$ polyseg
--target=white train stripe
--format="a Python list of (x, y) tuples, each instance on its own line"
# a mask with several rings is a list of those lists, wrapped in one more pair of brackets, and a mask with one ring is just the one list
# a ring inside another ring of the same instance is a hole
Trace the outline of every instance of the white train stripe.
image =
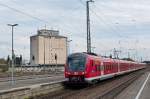
[(128, 72), (134, 71), (145, 68), (143, 66), (142, 68), (134, 69), (120, 72), (108, 74), (94, 77), (86, 78), (85, 77), (85, 81), (89, 82), (90, 81), (97, 79), (103, 80), (109, 78), (110, 78), (116, 75), (120, 75)]

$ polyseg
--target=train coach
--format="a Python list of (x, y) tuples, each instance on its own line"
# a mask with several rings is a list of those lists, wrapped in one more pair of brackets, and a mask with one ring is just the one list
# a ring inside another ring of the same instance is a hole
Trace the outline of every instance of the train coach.
[(119, 75), (134, 71), (145, 68), (145, 64), (143, 63), (128, 61), (116, 59), (108, 58), (104, 58), (96, 55), (85, 53), (75, 53), (68, 56), (67, 61), (65, 67), (65, 72), (64, 70), (65, 77), (67, 80), (67, 82), (72, 82), (79, 83), (83, 82), (92, 83), (109, 78)]

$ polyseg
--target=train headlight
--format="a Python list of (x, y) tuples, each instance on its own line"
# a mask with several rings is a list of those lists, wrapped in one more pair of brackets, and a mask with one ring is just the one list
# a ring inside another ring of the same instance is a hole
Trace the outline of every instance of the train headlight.
[(83, 76), (85, 73), (86, 72), (82, 72)]

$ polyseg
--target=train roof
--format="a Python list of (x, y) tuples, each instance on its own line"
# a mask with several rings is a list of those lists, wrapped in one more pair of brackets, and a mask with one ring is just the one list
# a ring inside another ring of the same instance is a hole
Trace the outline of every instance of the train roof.
[(93, 58), (99, 58), (105, 62), (113, 62), (114, 61), (122, 63), (130, 63), (128, 62), (133, 63), (141, 63), (139, 62), (129, 61), (125, 60), (117, 59), (105, 57), (103, 57), (94, 53), (80, 52), (76, 52), (78, 53), (73, 53), (68, 56), (69, 57), (79, 55), (87, 57), (86, 56)]

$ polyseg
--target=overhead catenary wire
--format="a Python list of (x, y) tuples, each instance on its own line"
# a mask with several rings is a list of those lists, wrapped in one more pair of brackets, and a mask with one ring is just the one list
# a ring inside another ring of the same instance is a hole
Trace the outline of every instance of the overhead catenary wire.
[[(99, 43), (100, 44), (101, 43), (101, 46), (104, 46), (102, 47), (108, 49), (108, 46), (105, 46), (105, 45), (100, 42)], [(79, 0), (82, 5), (83, 6), (87, 6), (80, 0)], [(99, 20), (98, 21), (99, 23)]]
[[(11, 7), (8, 5), (0, 3), (0, 6), (6, 7), (14, 11), (24, 15), (32, 18), (39, 21), (44, 23), (45, 24), (46, 23), (51, 25), (52, 24), (48, 21), (40, 18), (36, 16), (34, 16), (30, 14), (25, 12), (12, 7)], [(67, 28), (65, 29), (68, 29), (75, 28), (70, 26), (72, 25), (69, 24), (66, 25)], [(106, 22), (104, 21), (102, 22), (106, 24)], [(91, 11), (95, 13), (93, 10)], [(65, 21), (64, 23), (66, 24)], [(115, 31), (114, 29), (113, 31)], [(63, 26), (63, 28), (64, 28), (64, 27)], [(70, 31), (71, 30), (69, 30), (69, 31)], [(70, 27), (71, 27), (71, 28), (70, 28)]]
[[(100, 12), (102, 16), (106, 18), (107, 17), (105, 13), (104, 14), (100, 8), (100, 5), (98, 8), (95, 4), (94, 6), (95, 8), (99, 10), (99, 14)], [(122, 29), (120, 29), (118, 24), (120, 23), (114, 23), (116, 24), (115, 28), (120, 31), (120, 33), (124, 32), (120, 30)], [(106, 19), (108, 20), (110, 24), (114, 24), (113, 23), (110, 19)], [(124, 38), (130, 38), (128, 36), (123, 33), (124, 34)], [(121, 50), (121, 48), (119, 49)], [(117, 20), (117, 19), (116, 18), (116, 20)], [(123, 38), (122, 39), (123, 41)], [(119, 41), (120, 41), (120, 40), (119, 39)], [(121, 52), (121, 53), (122, 53), (123, 52)]]
[[(44, 23), (45, 24), (46, 23), (51, 25), (51, 23), (49, 23), (49, 22), (38, 17), (34, 16), (30, 14), (17, 9), (9, 6), (5, 4), (0, 3), (0, 6), (6, 7), (14, 11), (24, 15), (32, 18), (39, 21)], [(69, 27), (72, 26), (70, 24), (66, 26), (68, 27), (69, 25)], [(95, 13), (95, 15), (97, 14), (93, 11), (91, 12)], [(82, 2), (81, 0), (80, 0), (83, 5), (85, 6)], [(105, 23), (104, 21), (103, 23)], [(68, 29), (68, 28), (67, 27), (67, 29)]]
[[(120, 32), (117, 32), (120, 36), (120, 33), (121, 32), (122, 32), (121, 28), (119, 26), (119, 22), (117, 22), (117, 21), (113, 23), (113, 21), (108, 18), (107, 19), (109, 22), (110, 23), (106, 23), (110, 25), (111, 24), (115, 24), (114, 29), (115, 29), (119, 30)], [(100, 15), (104, 17), (103, 18), (106, 18), (108, 16), (104, 13), (103, 12), (100, 7), (96, 6), (96, 4), (93, 6), (98, 9), (100, 14), (102, 14)], [(123, 35), (124, 38), (130, 38), (127, 36)], [(117, 18), (116, 20), (118, 20)], [(98, 16), (99, 16), (99, 15), (98, 14)], [(121, 34), (121, 36), (122, 36), (122, 35)], [(104, 20), (105, 20), (105, 19), (104, 19)]]
[(22, 14), (37, 20), (45, 23), (49, 23), (49, 22), (39, 18), (35, 16), (33, 16), (29, 14), (14, 8), (9, 6), (5, 4), (0, 3), (0, 6), (2, 6), (10, 9), (14, 11)]
[[(112, 24), (109, 24), (109, 23), (105, 21), (105, 19), (97, 14), (94, 10), (90, 9), (91, 12), (95, 15), (98, 20), (99, 23), (100, 21), (100, 24), (103, 23), (108, 27), (110, 27), (107, 29), (109, 29), (115, 33), (117, 33), (119, 37), (123, 37), (119, 32), (118, 34), (118, 30), (120, 29), (117, 29), (117, 30), (110, 25)], [(79, 0), (82, 5), (85, 6), (86, 6), (83, 2), (82, 0)], [(108, 48), (106, 46), (102, 45), (103, 46), (106, 48)]]
[[(118, 30), (117, 30), (110, 25), (108, 21), (105, 21), (105, 19), (97, 14), (94, 10), (90, 9), (91, 12), (95, 15), (98, 20), (99, 23), (100, 21), (100, 25), (102, 23), (106, 25), (106, 26), (110, 28), (107, 29), (109, 29), (115, 33), (117, 33), (119, 37), (123, 37), (122, 34), (121, 36), (119, 32), (118, 34)], [(83, 6), (87, 6), (82, 2), (84, 1), (80, 0), (79, 1)]]
[[(53, 25), (48, 21), (40, 18), (36, 16), (34, 16), (30, 14), (23, 11), (17, 9), (5, 4), (1, 3), (0, 2), (0, 6), (2, 6), (7, 8), (13, 11), (21, 14), (29, 17), (33, 19), (43, 23), (44, 24), (49, 24), (51, 26)], [(67, 30), (67, 31), (71, 32), (71, 31), (67, 29), (70, 29), (70, 27), (68, 28), (63, 27), (63, 29)], [(57, 29), (59, 27), (60, 29), (60, 25), (58, 26), (57, 24)], [(67, 25), (66, 27), (67, 27), (71, 25)], [(65, 25), (65, 24), (64, 23), (64, 25)], [(55, 28), (56, 28), (56, 27), (55, 26)]]
[[(113, 22), (112, 23), (110, 19), (107, 18), (107, 20), (109, 20), (106, 22), (105, 19), (107, 16), (104, 13), (102, 13), (101, 9), (96, 6), (95, 4), (94, 7), (96, 7), (99, 10), (99, 13), (101, 13), (101, 14), (103, 17), (100, 16), (100, 15), (94, 12), (92, 12), (96, 14), (97, 17), (100, 17), (101, 19), (104, 20), (106, 25), (111, 26), (111, 24), (117, 24), (117, 23), (113, 23)], [(120, 31), (120, 28), (117, 25), (113, 27), (109, 27), (112, 28), (114, 31), (117, 31), (117, 32), (119, 36), (122, 36), (122, 35), (120, 35), (120, 33), (118, 32), (118, 29)], [(108, 21), (110, 21), (108, 22)], [(117, 28), (115, 29), (115, 28)], [(114, 30), (115, 29), (115, 30)], [(117, 30), (116, 30), (117, 29)]]

